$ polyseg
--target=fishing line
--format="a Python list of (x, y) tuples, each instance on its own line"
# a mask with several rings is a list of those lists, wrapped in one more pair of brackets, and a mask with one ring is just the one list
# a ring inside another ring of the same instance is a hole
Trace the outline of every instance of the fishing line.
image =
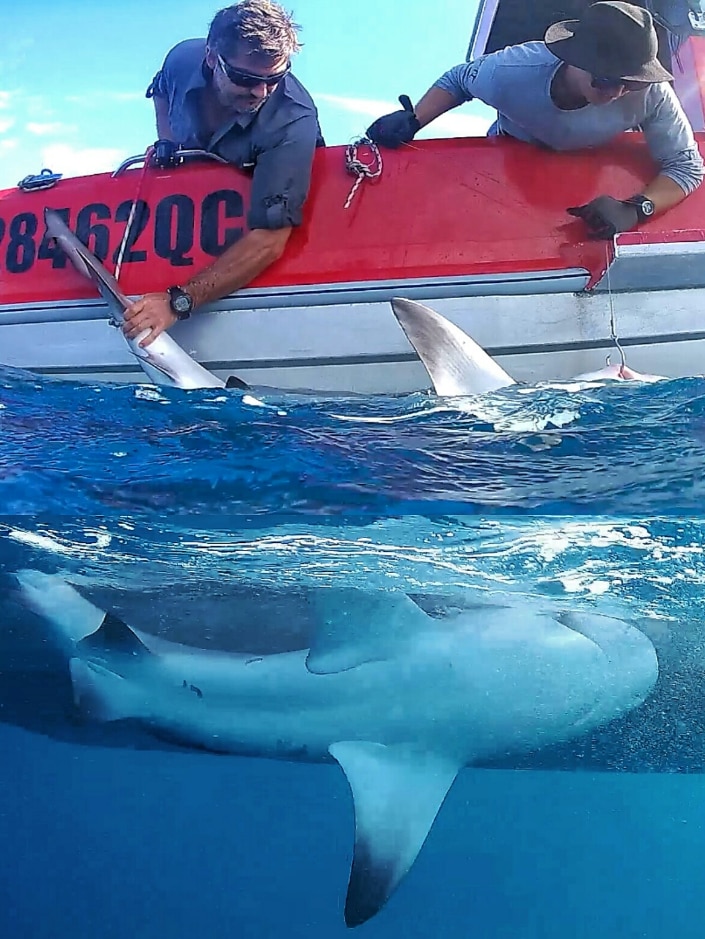
[[(618, 336), (616, 326), (616, 322), (613, 293), (611, 283), (611, 262), (609, 250), (609, 243), (605, 243), (606, 267), (606, 277), (610, 316), (610, 337), (619, 353), (621, 361), (620, 369), (625, 369), (627, 366), (625, 353)], [(610, 357), (608, 354), (606, 364), (610, 365)]]
[(146, 172), (148, 168), (154, 151), (154, 147), (150, 145), (145, 154), (143, 167), (140, 173), (137, 188), (118, 253), (114, 273), (115, 280), (119, 281), (120, 272), (122, 267), (123, 259), (135, 219)]

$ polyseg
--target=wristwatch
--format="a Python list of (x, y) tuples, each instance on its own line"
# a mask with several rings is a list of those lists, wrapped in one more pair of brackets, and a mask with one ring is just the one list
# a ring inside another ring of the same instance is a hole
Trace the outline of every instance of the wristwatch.
[(189, 318), (194, 306), (193, 298), (182, 288), (178, 286), (169, 286), (166, 291), (169, 296), (169, 302), (172, 312), (176, 315), (179, 320), (185, 320)]
[(654, 215), (655, 207), (654, 202), (642, 194), (637, 194), (626, 200), (627, 203), (633, 205), (636, 209), (639, 223), (643, 223)]

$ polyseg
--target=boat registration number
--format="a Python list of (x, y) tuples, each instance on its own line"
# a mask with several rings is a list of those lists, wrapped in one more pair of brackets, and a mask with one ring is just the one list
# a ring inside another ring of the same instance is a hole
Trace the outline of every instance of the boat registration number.
[[(60, 208), (56, 210), (81, 241), (103, 262), (111, 260), (114, 266), (122, 256), (122, 264), (141, 263), (154, 256), (168, 261), (174, 268), (194, 265), (194, 251), (215, 257), (221, 254), (243, 235), (245, 210), (243, 196), (233, 189), (220, 189), (207, 193), (198, 203), (186, 194), (171, 194), (164, 197), (153, 207), (144, 200), (138, 200), (133, 213), (133, 200), (122, 201), (114, 210), (106, 203), (92, 202), (81, 207), (76, 213), (71, 208)], [(53, 268), (65, 268), (68, 259), (46, 232), (42, 217), (34, 212), (23, 211), (8, 219), (0, 218), (0, 263), (9, 274), (22, 274), (33, 268), (37, 262), (47, 262)]]

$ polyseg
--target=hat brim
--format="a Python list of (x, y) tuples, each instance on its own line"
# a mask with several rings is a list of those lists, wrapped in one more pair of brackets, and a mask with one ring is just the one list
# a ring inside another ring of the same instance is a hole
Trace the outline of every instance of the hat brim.
[[(590, 60), (590, 55), (575, 36), (575, 28), (578, 24), (579, 20), (565, 20), (552, 25), (546, 32), (544, 41), (548, 49), (557, 57), (569, 64), (593, 74), (594, 62)], [(654, 58), (641, 66), (637, 72), (616, 75), (600, 76), (623, 80), (647, 83), (670, 82), (674, 80), (672, 74), (665, 69), (658, 60)]]

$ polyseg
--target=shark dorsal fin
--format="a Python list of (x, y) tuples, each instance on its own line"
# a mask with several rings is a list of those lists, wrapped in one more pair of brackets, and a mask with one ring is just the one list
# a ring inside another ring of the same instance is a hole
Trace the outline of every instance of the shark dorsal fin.
[(380, 910), (413, 864), (426, 838), (438, 812), (460, 768), (460, 762), (407, 744), (386, 745), (362, 741), (341, 741), (330, 746), (329, 751), (345, 772), (352, 792), (355, 810), (355, 846), (345, 908), (345, 922), (350, 927), (362, 924)]
[(81, 651), (102, 651), (114, 653), (123, 653), (135, 655), (150, 654), (148, 649), (131, 628), (118, 617), (108, 612), (106, 613), (100, 626), (94, 633), (81, 640), (78, 647)]
[(494, 391), (515, 384), (514, 380), (504, 371), (498, 363), (461, 329), (433, 310), (415, 301), (396, 298), (391, 300), (393, 312), (428, 373), (436, 394), (443, 396), (475, 395)]
[(312, 599), (316, 620), (316, 629), (306, 661), (307, 670), (316, 674), (327, 674), (341, 672), (374, 661), (380, 661), (399, 654), (400, 644), (412, 641), (419, 632), (428, 630), (431, 619), (404, 593), (379, 590), (367, 591), (352, 589), (322, 588)]

